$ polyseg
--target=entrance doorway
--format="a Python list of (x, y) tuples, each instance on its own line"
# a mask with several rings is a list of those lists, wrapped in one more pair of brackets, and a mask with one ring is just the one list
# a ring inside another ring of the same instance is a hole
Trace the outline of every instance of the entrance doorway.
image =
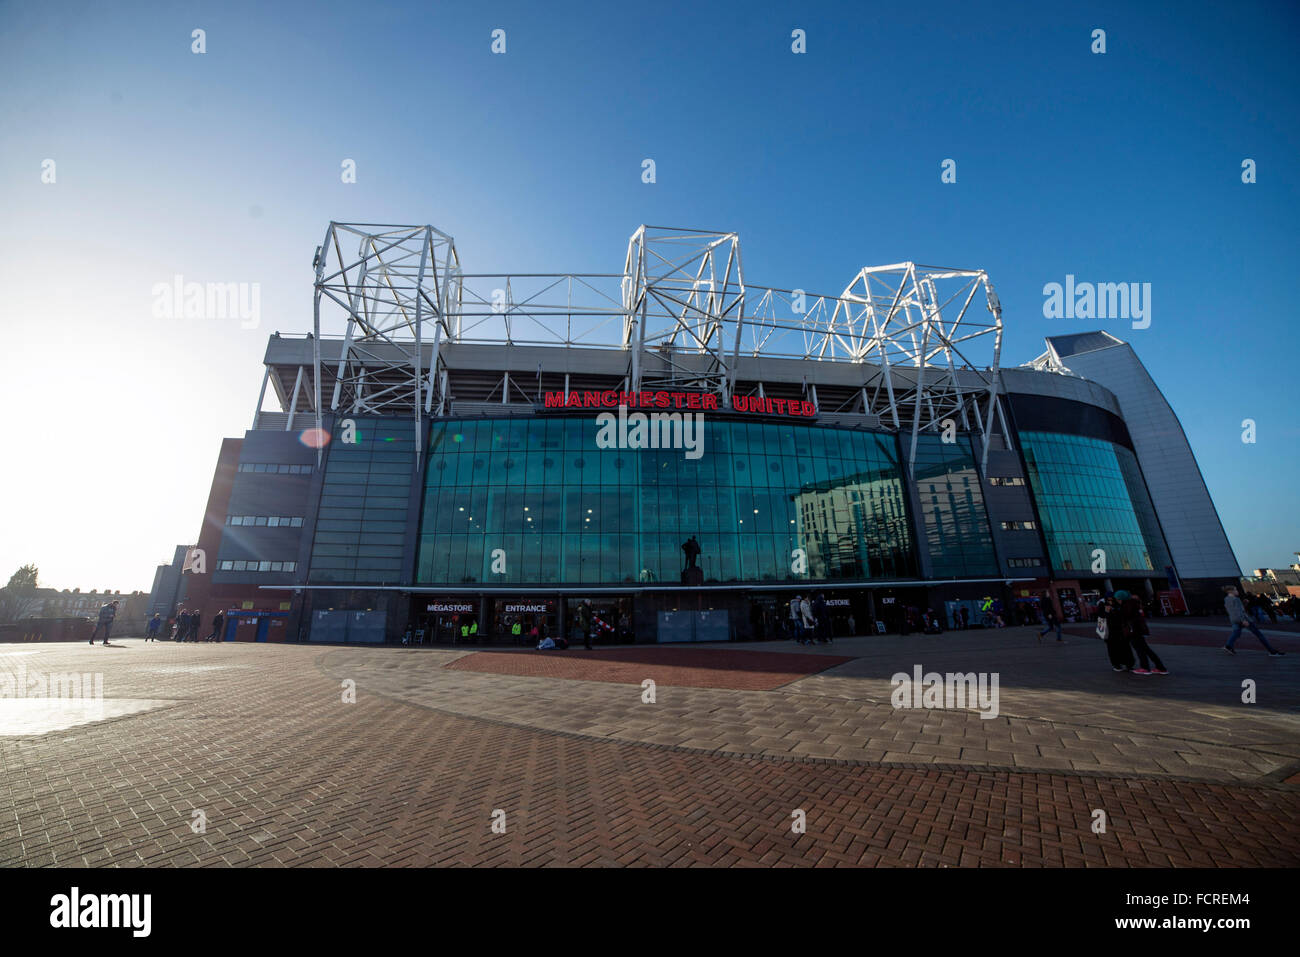
[(227, 641), (281, 642), (285, 640), (285, 629), (289, 612), (243, 611), (231, 610), (226, 612), (226, 618), (221, 639)]
[(560, 633), (556, 600), (549, 598), (525, 598), (494, 599), (493, 606), (491, 636), (494, 641), (525, 645), (533, 647), (545, 637), (557, 637)]
[(412, 598), (410, 624), (403, 641), (408, 644), (448, 644), (475, 643), (488, 640), (480, 612), (479, 599), (446, 598), (417, 595)]
[(581, 645), (585, 642), (581, 630), (581, 606), (585, 598), (591, 602), (593, 644), (619, 644), (634, 643), (636, 639), (633, 621), (633, 599), (629, 596), (612, 597), (607, 595), (585, 596), (580, 595), (566, 598), (565, 625), (570, 646)]

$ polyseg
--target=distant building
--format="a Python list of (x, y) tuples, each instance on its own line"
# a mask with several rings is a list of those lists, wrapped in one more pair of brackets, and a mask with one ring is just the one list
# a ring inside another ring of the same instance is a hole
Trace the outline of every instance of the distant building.
[[(1255, 569), (1253, 578), (1243, 579), (1243, 590), (1249, 594), (1261, 594), (1273, 596), (1280, 596), (1288, 594), (1300, 596), (1300, 561), (1285, 569), (1275, 568), (1263, 568)], [(1297, 557), (1300, 558), (1300, 552), (1296, 552)]]
[(165, 619), (175, 614), (180, 603), (184, 600), (186, 579), (183, 573), (185, 559), (188, 549), (186, 545), (175, 545), (173, 560), (170, 564), (157, 566), (147, 608), (148, 617), (152, 617), (155, 612)]
[(47, 588), (38, 588), (30, 608), (23, 614), (22, 618), (67, 618), (78, 617), (97, 618), (100, 608), (114, 599), (120, 602), (116, 618), (118, 633), (126, 634), (125, 628), (134, 630), (142, 626), (147, 617), (146, 612), (149, 602), (149, 596), (140, 590), (124, 593), (120, 591), (88, 591)]

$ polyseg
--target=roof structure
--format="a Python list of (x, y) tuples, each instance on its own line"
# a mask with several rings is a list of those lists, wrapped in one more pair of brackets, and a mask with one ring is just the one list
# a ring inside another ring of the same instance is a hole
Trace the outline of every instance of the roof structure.
[[(422, 418), (448, 413), (447, 356), (458, 346), (536, 347), (617, 352), (628, 392), (668, 387), (716, 393), (726, 406), (739, 387), (738, 370), (751, 359), (806, 360), (856, 369), (849, 412), (875, 417), (887, 427), (912, 432), (911, 459), (920, 433), (943, 430), (948, 423), (988, 436), (997, 415), (1002, 331), (1001, 305), (985, 271), (902, 263), (861, 269), (838, 296), (753, 285), (745, 277), (737, 233), (640, 225), (630, 238), (622, 273), (510, 274), (466, 273), (451, 235), (429, 226), (330, 223), (314, 260), (313, 366), (307, 386), (318, 427), (325, 412), (414, 415), (418, 444)], [(296, 411), (303, 382), (300, 370), (289, 409)], [(322, 338), (342, 335), (342, 346), (322, 349)], [(511, 390), (508, 375), (502, 386), (503, 400)], [(810, 366), (805, 383), (819, 374)]]

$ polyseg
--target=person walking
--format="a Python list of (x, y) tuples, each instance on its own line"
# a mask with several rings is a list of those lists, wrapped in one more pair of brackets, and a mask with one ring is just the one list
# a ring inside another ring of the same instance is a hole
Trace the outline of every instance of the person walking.
[(208, 637), (207, 641), (221, 641), (223, 636), (223, 629), (225, 622), (225, 616), (219, 611), (213, 619), (213, 629), (212, 634)]
[(1248, 628), (1266, 649), (1271, 657), (1280, 657), (1285, 653), (1276, 649), (1270, 644), (1254, 622), (1249, 619), (1236, 587), (1230, 585), (1226, 590), (1224, 606), (1227, 614), (1234, 627), (1231, 635), (1224, 647), (1225, 652), (1235, 655), (1234, 646), (1244, 627)]
[(812, 604), (808, 597), (804, 597), (800, 604), (800, 610), (805, 638), (805, 644), (810, 646), (815, 643), (816, 633), (816, 620), (813, 614)]
[(815, 637), (819, 643), (831, 643), (832, 639), (828, 607), (823, 592), (818, 594), (812, 605), (812, 611), (815, 622), (816, 633)]
[(1129, 593), (1121, 590), (1115, 596), (1120, 603), (1120, 616), (1124, 634), (1138, 658), (1139, 667), (1132, 669), (1131, 674), (1146, 676), (1153, 674), (1164, 675), (1169, 674), (1158, 655), (1151, 649), (1146, 640), (1149, 630), (1142, 612), (1141, 602)]
[(793, 637), (796, 642), (800, 644), (804, 644), (803, 630), (802, 603), (801, 596), (795, 595), (791, 601), (789, 606), (790, 610), (790, 618), (794, 633)]
[(93, 646), (95, 639), (99, 632), (100, 628), (104, 628), (104, 636), (103, 645), (107, 645), (119, 603), (115, 600), (103, 605), (99, 612), (98, 619), (89, 642)]
[(1054, 629), (1056, 634), (1056, 641), (1063, 643), (1062, 630), (1061, 621), (1050, 601), (1044, 604), (1042, 619), (1045, 627), (1038, 633), (1038, 640), (1041, 644), (1042, 637), (1050, 631)]
[(848, 631), (848, 636), (852, 637), (856, 636), (856, 621), (854, 616), (850, 614), (847, 619)]
[(590, 599), (583, 599), (579, 609), (579, 622), (584, 643), (585, 650), (592, 650), (592, 609)]
[(159, 612), (155, 613), (148, 623), (146, 635), (146, 642), (151, 640), (157, 642), (162, 622)]
[(1261, 625), (1265, 624), (1266, 620), (1265, 605), (1265, 598), (1261, 595), (1253, 595), (1249, 601), (1248, 606), (1256, 622)]
[(1098, 619), (1102, 627), (1102, 635), (1113, 670), (1119, 672), (1131, 669), (1134, 663), (1134, 659), (1131, 646), (1124, 632), (1122, 618), (1117, 601), (1109, 596), (1102, 600), (1098, 613)]

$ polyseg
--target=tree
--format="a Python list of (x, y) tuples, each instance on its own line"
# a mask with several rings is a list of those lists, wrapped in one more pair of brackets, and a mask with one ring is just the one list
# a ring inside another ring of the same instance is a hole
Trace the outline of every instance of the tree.
[(36, 599), (38, 576), (38, 568), (33, 563), (21, 567), (12, 575), (7, 585), (0, 592), (0, 621), (9, 622), (18, 620), (31, 609)]

